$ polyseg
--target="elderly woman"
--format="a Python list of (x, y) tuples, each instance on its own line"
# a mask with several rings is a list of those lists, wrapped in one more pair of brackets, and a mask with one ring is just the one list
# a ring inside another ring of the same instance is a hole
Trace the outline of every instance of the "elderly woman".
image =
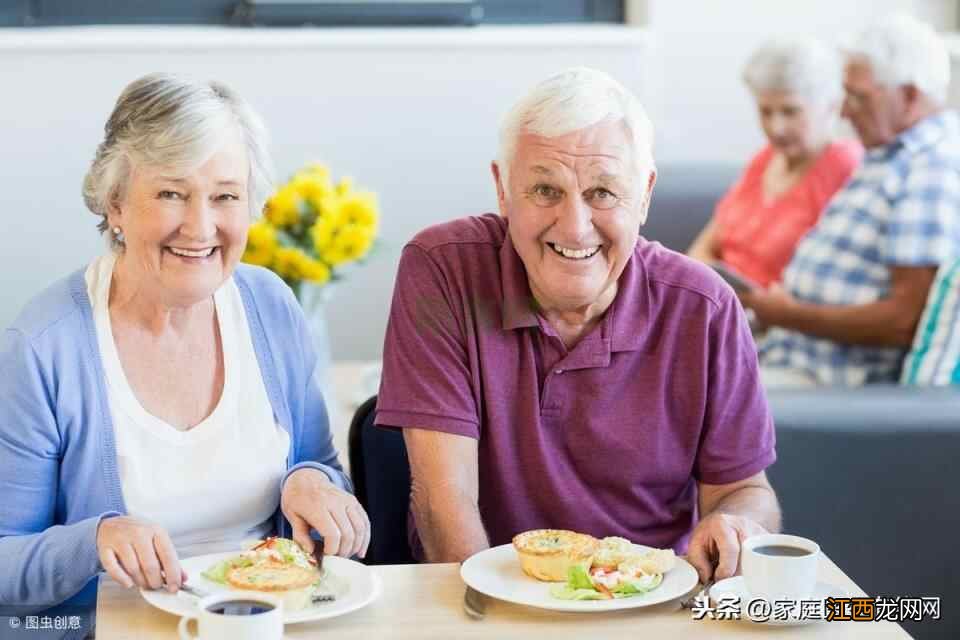
[(370, 525), (336, 456), (304, 319), (289, 289), (267, 270), (239, 264), (252, 218), (261, 210), (269, 185), (269, 162), (260, 118), (232, 91), (219, 83), (197, 83), (166, 75), (149, 75), (130, 84), (120, 95), (84, 184), (84, 199), (109, 235), (112, 250), (36, 297), (4, 334), (0, 360), (0, 484), (5, 490), (0, 526), (0, 604), (8, 615), (64, 604), (90, 607), (98, 573), (105, 570), (122, 585), (176, 591), (186, 578), (178, 557), (239, 548), (244, 540), (278, 533), (290, 535), (312, 551), (311, 527), (325, 538), (325, 552), (347, 556), (366, 553)]
[(860, 161), (862, 149), (856, 141), (830, 139), (842, 99), (841, 65), (838, 55), (815, 39), (769, 43), (750, 56), (743, 77), (755, 98), (762, 128), (769, 142), (753, 158), (740, 178), (717, 204), (713, 218), (699, 235), (689, 250), (690, 256), (707, 263), (719, 261), (763, 287), (778, 281), (799, 240), (817, 221), (827, 201), (847, 180)]

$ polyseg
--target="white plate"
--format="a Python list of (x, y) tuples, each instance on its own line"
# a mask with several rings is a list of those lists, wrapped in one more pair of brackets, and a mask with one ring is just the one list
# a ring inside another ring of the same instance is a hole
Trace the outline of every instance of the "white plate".
[[(716, 582), (710, 590), (709, 595), (715, 604), (722, 598), (740, 598), (741, 615), (740, 621), (750, 624), (763, 624), (777, 626), (797, 626), (818, 623), (824, 620), (817, 618), (809, 618), (801, 619), (794, 617), (784, 619), (752, 620), (745, 609), (752, 597), (747, 590), (745, 582), (742, 576), (736, 576)], [(819, 582), (815, 586), (813, 593), (808, 600), (824, 601), (829, 597), (842, 598), (849, 597), (848, 592), (842, 587)]]
[[(382, 590), (381, 581), (371, 568), (355, 561), (335, 556), (325, 556), (324, 568), (346, 583), (346, 592), (337, 595), (336, 601), (312, 604), (300, 611), (284, 613), (284, 623), (289, 624), (319, 620), (342, 615), (362, 608), (377, 598)], [(230, 591), (229, 587), (205, 579), (201, 573), (218, 562), (239, 555), (235, 552), (203, 555), (181, 560), (181, 565), (188, 574), (188, 584), (209, 594)], [(171, 594), (165, 591), (141, 590), (141, 594), (148, 603), (164, 611), (180, 616), (196, 614), (197, 597), (185, 593)]]
[[(461, 576), (465, 583), (477, 591), (494, 598), (518, 604), (558, 611), (596, 612), (635, 608), (658, 604), (686, 596), (698, 583), (697, 571), (685, 560), (678, 557), (675, 568), (666, 573), (660, 586), (643, 595), (620, 599), (587, 601), (570, 601), (553, 598), (549, 592), (553, 583), (539, 581), (523, 573), (513, 544), (506, 544), (477, 553), (464, 562), (461, 568)], [(637, 545), (643, 551), (649, 548)]]

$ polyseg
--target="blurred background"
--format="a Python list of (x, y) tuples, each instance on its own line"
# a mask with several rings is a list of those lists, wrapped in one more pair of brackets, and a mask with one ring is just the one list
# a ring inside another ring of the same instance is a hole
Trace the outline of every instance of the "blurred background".
[[(909, 12), (934, 25), (960, 55), (957, 0), (807, 0), (801, 4), (763, 0), (522, 0), (439, 2), (303, 2), (205, 0), (160, 2), (0, 0), (0, 315), (0, 327), (9, 325), (25, 302), (55, 280), (85, 265), (106, 247), (80, 197), (81, 182), (118, 93), (129, 81), (151, 71), (178, 72), (231, 84), (263, 114), (271, 133), (278, 182), (311, 160), (327, 164), (335, 176), (352, 176), (358, 186), (377, 192), (382, 215), (378, 251), (336, 287), (326, 308), (334, 360), (379, 358), (400, 248), (418, 229), (450, 218), (496, 210), (489, 164), (496, 153), (498, 119), (527, 87), (558, 69), (582, 64), (608, 71), (643, 98), (657, 127), (656, 156), (662, 179), (703, 166), (725, 167), (732, 177), (763, 142), (751, 96), (739, 78), (748, 54), (769, 36), (813, 33), (836, 44), (876, 17), (891, 11)], [(651, 217), (657, 216), (655, 193)]]

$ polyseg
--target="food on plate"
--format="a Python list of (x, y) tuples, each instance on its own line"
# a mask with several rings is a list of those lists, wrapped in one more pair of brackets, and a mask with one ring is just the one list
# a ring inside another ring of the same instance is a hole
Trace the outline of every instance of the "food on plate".
[(320, 568), (315, 558), (294, 541), (284, 538), (271, 537), (257, 543), (238, 555), (215, 564), (202, 574), (204, 578), (236, 590), (269, 593), (281, 598), (286, 611), (296, 611), (304, 608), (323, 591), (329, 574)]
[(520, 533), (513, 538), (513, 545), (518, 554), (522, 570), (527, 574), (541, 581), (554, 582), (562, 582), (567, 580), (571, 569), (578, 567), (585, 571), (589, 570), (599, 542), (591, 536), (566, 530), (542, 529)]
[(617, 567), (628, 572), (640, 572), (646, 574), (662, 574), (672, 570), (676, 563), (676, 557), (673, 549), (650, 549), (627, 559)]
[(608, 537), (598, 540), (589, 535), (563, 530), (534, 530), (519, 534), (512, 540), (524, 572), (539, 580), (565, 583), (551, 586), (550, 593), (554, 598), (569, 600), (596, 600), (622, 598), (641, 595), (655, 589), (662, 583), (664, 574), (673, 569), (676, 563), (674, 550), (639, 547), (623, 537)]
[(599, 567), (608, 570), (615, 570), (619, 564), (631, 558), (638, 556), (639, 553), (634, 545), (627, 539), (620, 537), (604, 537), (599, 543), (597, 551), (593, 558), (592, 567)]
[[(579, 567), (571, 567), (566, 583), (562, 585), (555, 585), (551, 590), (551, 595), (556, 598), (570, 600), (595, 600), (621, 598), (641, 595), (655, 589), (662, 583), (663, 575), (675, 566), (676, 557), (672, 549), (650, 549), (642, 550), (627, 541), (631, 548), (627, 549), (622, 538), (614, 539), (605, 538), (606, 548), (599, 551), (597, 555), (602, 557), (603, 562), (599, 563), (595, 560), (589, 571)], [(610, 560), (623, 558), (616, 566), (610, 566)]]
[(232, 588), (245, 591), (265, 592), (281, 597), (285, 611), (298, 611), (310, 604), (314, 585), (320, 577), (319, 571), (269, 560), (249, 566), (233, 566), (226, 573), (226, 581)]

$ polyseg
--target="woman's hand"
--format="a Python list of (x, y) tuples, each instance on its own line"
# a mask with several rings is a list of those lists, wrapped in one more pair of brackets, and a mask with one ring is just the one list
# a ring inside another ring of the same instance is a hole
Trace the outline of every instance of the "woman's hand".
[(97, 531), (96, 544), (102, 566), (111, 577), (126, 588), (136, 585), (145, 589), (158, 589), (163, 587), (174, 594), (187, 579), (186, 573), (181, 569), (175, 548), (167, 532), (160, 526), (128, 516), (118, 516), (101, 520)]
[(314, 543), (309, 534), (312, 527), (324, 538), (324, 553), (349, 557), (355, 555), (365, 556), (370, 540), (370, 523), (366, 513), (354, 496), (336, 487), (323, 472), (316, 469), (305, 468), (296, 471), (287, 480), (282, 491), (281, 506), (283, 513), (292, 526), (294, 539), (308, 552), (313, 552)]

